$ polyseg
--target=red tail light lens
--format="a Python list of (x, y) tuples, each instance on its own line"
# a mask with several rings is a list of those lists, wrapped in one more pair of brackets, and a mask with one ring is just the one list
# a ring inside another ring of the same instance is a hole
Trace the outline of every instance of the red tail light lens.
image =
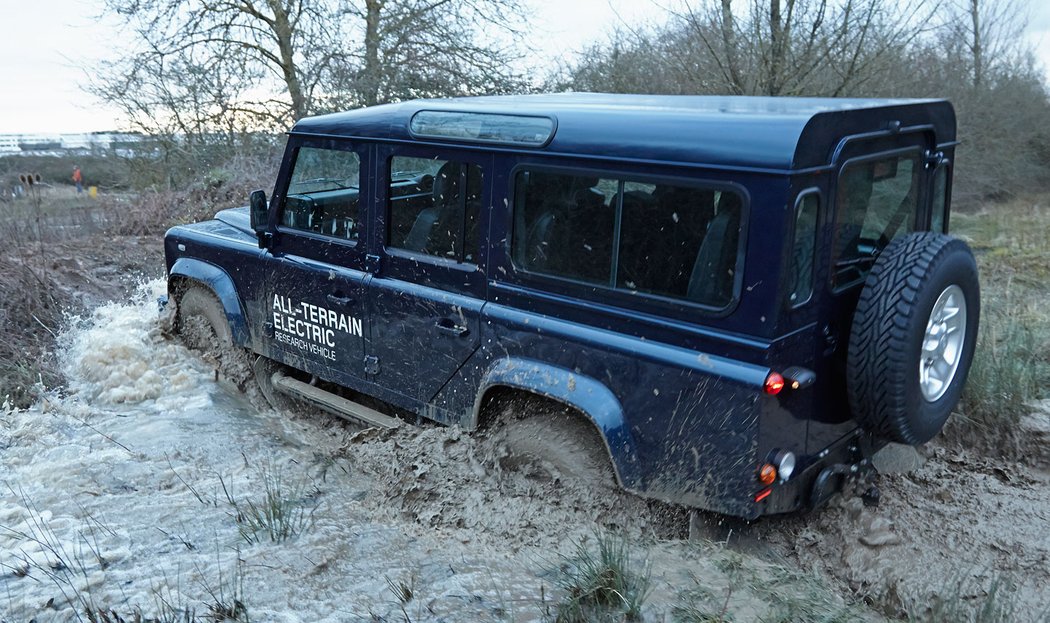
[(770, 372), (766, 378), (764, 384), (764, 392), (770, 395), (777, 395), (784, 387), (785, 381), (782, 375), (776, 372)]

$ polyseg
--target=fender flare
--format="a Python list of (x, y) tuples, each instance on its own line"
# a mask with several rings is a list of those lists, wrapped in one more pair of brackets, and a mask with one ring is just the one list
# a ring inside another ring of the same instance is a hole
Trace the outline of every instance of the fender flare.
[(215, 265), (199, 259), (183, 257), (176, 260), (168, 274), (168, 286), (169, 294), (174, 294), (178, 283), (184, 281), (195, 281), (209, 288), (216, 296), (223, 306), (234, 343), (243, 347), (249, 345), (250, 337), (246, 316), (233, 280), (226, 271)]
[(506, 388), (534, 394), (558, 401), (580, 412), (590, 421), (604, 442), (620, 487), (631, 490), (642, 490), (636, 443), (624, 417), (622, 407), (618, 399), (608, 387), (592, 377), (581, 375), (571, 370), (539, 361), (518, 357), (508, 357), (497, 360), (485, 373), (478, 391), (469, 428), (473, 429), (479, 424), (486, 395), (492, 390)]

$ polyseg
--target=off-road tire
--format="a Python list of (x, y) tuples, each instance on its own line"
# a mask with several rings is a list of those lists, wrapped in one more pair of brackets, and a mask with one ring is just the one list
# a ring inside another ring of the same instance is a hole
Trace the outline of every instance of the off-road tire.
[(577, 412), (553, 402), (539, 399), (527, 399), (504, 403), (499, 407), (491, 437), (503, 453), (500, 463), (504, 469), (522, 471), (540, 479), (553, 480), (585, 486), (614, 486), (615, 480), (610, 458), (603, 442), (593, 424)]
[(307, 411), (307, 404), (278, 391), (272, 384), (272, 376), (275, 372), (283, 370), (283, 366), (277, 362), (264, 356), (260, 355), (254, 358), (252, 367), (257, 386), (266, 406), (278, 412), (293, 413), (302, 413)]
[(206, 287), (194, 283), (186, 286), (177, 296), (177, 306), (175, 329), (187, 347), (200, 353), (205, 362), (213, 366), (221, 376), (235, 384), (242, 392), (251, 375), (251, 371), (246, 352), (233, 343), (232, 334), (223, 306), (217, 297)]
[[(973, 358), (979, 315), (980, 298), (976, 261), (964, 241), (942, 234), (921, 231), (893, 240), (879, 255), (864, 284), (852, 323), (847, 355), (847, 390), (852, 414), (863, 428), (884, 439), (914, 445), (925, 443), (937, 434), (958, 402)], [(921, 387), (920, 374), (927, 328), (935, 304), (953, 285), (959, 288), (965, 301), (965, 331), (953, 375), (937, 399), (928, 400)]]

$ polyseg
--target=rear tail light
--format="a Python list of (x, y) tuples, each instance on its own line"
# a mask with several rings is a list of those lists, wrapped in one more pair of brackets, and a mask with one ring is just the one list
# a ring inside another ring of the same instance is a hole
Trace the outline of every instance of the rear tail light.
[(764, 384), (764, 392), (770, 395), (775, 395), (781, 392), (784, 387), (785, 383), (783, 376), (776, 372), (770, 372), (766, 378)]

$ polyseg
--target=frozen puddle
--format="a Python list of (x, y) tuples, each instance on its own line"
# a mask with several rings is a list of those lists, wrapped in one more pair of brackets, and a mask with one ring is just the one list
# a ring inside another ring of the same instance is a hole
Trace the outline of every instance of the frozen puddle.
[[(214, 371), (161, 331), (155, 302), (164, 282), (146, 284), (132, 303), (107, 305), (74, 325), (62, 338), (68, 393), (51, 397), (30, 410), (0, 414), (0, 620), (79, 621), (89, 609), (114, 610), (127, 619), (139, 608), (146, 617), (190, 609), (203, 619), (220, 603), (236, 618), (241, 603), (253, 621), (549, 621), (560, 595), (554, 575), (565, 556), (600, 530), (627, 533), (638, 558), (652, 562), (652, 591), (645, 610), (657, 618), (670, 616), (685, 590), (722, 606), (732, 580), (715, 561), (725, 552), (673, 539), (682, 519), (673, 512), (618, 493), (579, 491), (502, 472), (497, 455), (476, 439), (455, 430), (432, 428), (392, 433), (365, 432), (357, 436), (325, 416), (300, 419), (257, 409), (213, 381)], [(265, 529), (253, 532), (249, 523), (251, 503), (264, 510), (267, 490), (278, 492), (297, 535), (274, 543)], [(754, 614), (754, 602), (735, 612)], [(748, 593), (736, 588), (733, 604)]]

